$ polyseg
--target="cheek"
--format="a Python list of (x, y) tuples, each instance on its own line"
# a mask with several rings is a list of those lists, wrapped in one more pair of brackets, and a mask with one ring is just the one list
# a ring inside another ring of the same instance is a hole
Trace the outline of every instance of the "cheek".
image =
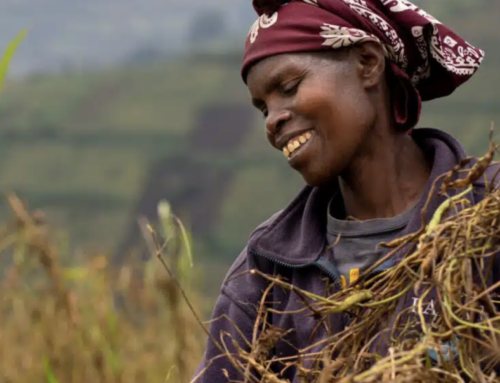
[(370, 104), (366, 93), (351, 84), (341, 82), (336, 84), (317, 84), (315, 89), (304, 93), (298, 103), (302, 106), (298, 112), (310, 119), (314, 125), (318, 133), (326, 138), (346, 140), (350, 136), (355, 136), (361, 133), (369, 123), (372, 108)]

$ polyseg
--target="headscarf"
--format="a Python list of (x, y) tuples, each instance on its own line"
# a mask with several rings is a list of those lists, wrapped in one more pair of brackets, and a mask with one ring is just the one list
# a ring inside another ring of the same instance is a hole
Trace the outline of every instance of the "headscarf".
[(248, 34), (242, 72), (242, 76), (245, 83), (248, 69), (259, 60), (276, 54), (311, 51), (321, 51), (342, 48), (369, 41), (380, 43), (384, 49), (385, 55), (390, 68), (388, 73), (397, 81), (392, 81), (391, 94), (396, 123), (407, 129), (412, 128), (418, 121), (421, 108), (421, 102), (449, 95), (459, 86), (469, 79), (478, 69), (484, 57), (483, 51), (471, 45), (429, 14), (406, 0), (253, 0), (254, 8), (259, 16)]

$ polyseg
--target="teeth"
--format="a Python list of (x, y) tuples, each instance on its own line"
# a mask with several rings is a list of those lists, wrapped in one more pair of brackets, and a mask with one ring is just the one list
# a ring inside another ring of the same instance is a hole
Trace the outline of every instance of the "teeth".
[(283, 148), (283, 152), (285, 156), (285, 157), (289, 158), (291, 154), (295, 151), (302, 145), (306, 143), (312, 136), (311, 132), (307, 132), (289, 141), (287, 145)]

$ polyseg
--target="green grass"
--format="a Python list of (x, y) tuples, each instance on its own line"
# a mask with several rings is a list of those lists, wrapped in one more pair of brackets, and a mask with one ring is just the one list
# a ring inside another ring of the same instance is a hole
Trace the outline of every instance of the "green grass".
[[(207, 230), (203, 238), (194, 240), (201, 256), (227, 263), (240, 251), (253, 228), (291, 200), (301, 185), (301, 178), (286, 166), (282, 154), (270, 148), (264, 135), (263, 120), (255, 114), (251, 130), (243, 144), (229, 154), (224, 151), (211, 151), (190, 145), (190, 134), (198, 120), (199, 108), (219, 104), (249, 104), (249, 94), (240, 79), (239, 66), (241, 51), (231, 56), (194, 55), (170, 62), (111, 68), (99, 72), (52, 75), (36, 75), (23, 81), (6, 83), (0, 109), (0, 191), (16, 190), (34, 207), (44, 209), (52, 220), (67, 227), (72, 245), (101, 245), (109, 248), (117, 245), (134, 219), (134, 209), (152, 165), (160, 160), (169, 163), (176, 160), (180, 166), (189, 161), (195, 168), (188, 168), (184, 174), (168, 174), (163, 182), (175, 186), (173, 190), (184, 192), (195, 186), (208, 195), (222, 194), (224, 199), (218, 209), (221, 219)], [(439, 11), (436, 16), (456, 29), (471, 42), (486, 50), (487, 54), (484, 65), (473, 79), (448, 98), (425, 104), (420, 126), (436, 127), (452, 133), (474, 154), (482, 154), (485, 149), (487, 133), (492, 120), (500, 124), (500, 88), (494, 85), (499, 83), (500, 51), (491, 37), (495, 24), (489, 23), (477, 27), (480, 13), (489, 20), (491, 16), (489, 8), (476, 9), (473, 17)], [(231, 180), (227, 189), (219, 189), (218, 185), (192, 183), (187, 175), (198, 168), (217, 172), (229, 172)]]

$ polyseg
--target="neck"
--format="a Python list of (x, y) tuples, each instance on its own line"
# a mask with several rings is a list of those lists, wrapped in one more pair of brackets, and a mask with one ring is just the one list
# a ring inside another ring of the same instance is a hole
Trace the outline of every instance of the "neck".
[(370, 139), (370, 149), (362, 158), (358, 158), (339, 180), (340, 188), (343, 197), (346, 214), (360, 220), (394, 217), (406, 211), (414, 206), (420, 198), (426, 186), (430, 172), (430, 167), (422, 151), (410, 136), (406, 134), (388, 135), (379, 135)]

